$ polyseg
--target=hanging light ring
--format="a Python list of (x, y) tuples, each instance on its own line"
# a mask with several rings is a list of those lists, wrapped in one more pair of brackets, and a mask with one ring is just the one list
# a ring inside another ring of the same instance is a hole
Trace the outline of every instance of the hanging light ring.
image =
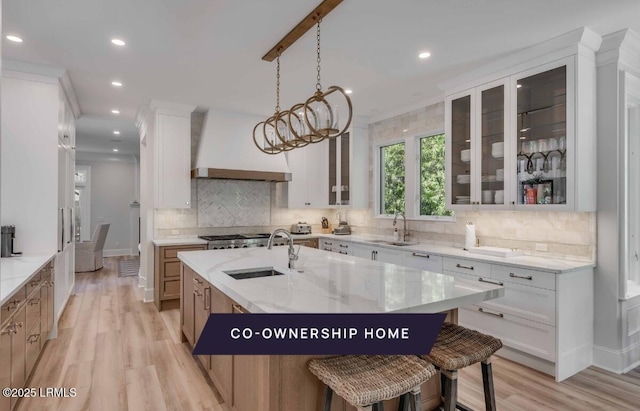
[[(294, 137), (307, 143), (316, 143), (322, 141), (324, 138), (315, 134), (307, 132), (306, 127), (306, 115), (304, 111), (304, 103), (296, 103), (288, 112), (288, 120), (290, 131)], [(310, 121), (316, 122), (317, 118), (315, 111), (311, 110), (306, 114), (310, 114), (314, 118)], [(298, 130), (293, 126), (296, 124), (300, 125), (300, 129)]]
[[(262, 128), (265, 138), (269, 145), (280, 152), (290, 151), (296, 147), (287, 144), (285, 140), (281, 138), (277, 130), (276, 124), (276, 120), (278, 113), (276, 113), (264, 121)], [(271, 127), (273, 131), (274, 135), (274, 143), (271, 143), (268, 137), (268, 132), (267, 127)]]
[[(352, 120), (352, 104), (350, 99), (343, 88), (336, 86), (331, 86), (324, 92), (318, 91), (310, 98), (305, 102), (304, 106), (305, 120), (311, 134), (319, 136), (322, 138), (335, 138), (341, 135), (348, 130)], [(334, 123), (336, 114), (331, 105), (325, 98), (335, 93), (340, 95), (344, 98), (348, 111), (348, 117), (343, 126), (340, 130), (336, 120)], [(317, 103), (324, 107), (327, 113), (326, 119), (319, 118), (318, 121), (327, 121), (323, 128), (321, 125), (311, 124), (306, 113), (314, 111), (310, 104)]]
[[(305, 146), (309, 144), (309, 141), (306, 140), (299, 137), (291, 123), (291, 110), (284, 110), (286, 111), (279, 112), (275, 114), (275, 123), (279, 125), (282, 124), (284, 128), (277, 127), (275, 128), (276, 134), (278, 138), (282, 143), (288, 147), (296, 148), (300, 148)], [(285, 131), (288, 135), (282, 135), (281, 131)]]
[(278, 154), (282, 152), (282, 150), (273, 145), (266, 136), (264, 132), (264, 126), (262, 134), (263, 141), (267, 143), (268, 147), (264, 147), (264, 143), (261, 145), (259, 144), (257, 139), (256, 132), (258, 128), (264, 125), (266, 121), (261, 122), (257, 123), (253, 130), (253, 139), (254, 143), (258, 149), (264, 153), (269, 154)]

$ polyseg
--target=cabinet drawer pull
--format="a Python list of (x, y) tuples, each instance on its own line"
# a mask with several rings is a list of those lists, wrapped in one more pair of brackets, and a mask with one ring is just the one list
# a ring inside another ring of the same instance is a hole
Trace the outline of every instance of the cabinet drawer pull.
[(208, 287), (207, 286), (204, 290), (204, 309), (205, 311), (209, 311), (210, 309), (210, 288)]
[(532, 280), (532, 276), (520, 276), (513, 273), (509, 273), (509, 277), (514, 278), (529, 280)]
[[(28, 337), (27, 342), (30, 344), (38, 342), (40, 339), (40, 335), (39, 333), (37, 334), (32, 334)], [(34, 337), (36, 338), (31, 338)]]
[(322, 248), (326, 251), (332, 251), (332, 249), (328, 248), (324, 247), (326, 248)]
[(23, 327), (23, 322), (16, 322), (18, 323), (13, 323), (14, 328), (17, 328), (15, 327), (19, 328)]
[(416, 257), (426, 258), (429, 259), (430, 257), (430, 255), (426, 254), (416, 253), (418, 252), (413, 252), (412, 255)]
[(340, 244), (339, 243), (339, 247), (344, 248), (348, 248), (348, 245)]
[(194, 289), (193, 292), (195, 296), (200, 297), (202, 296), (202, 293), (198, 290)]
[(193, 282), (197, 284), (203, 284), (203, 281), (197, 278), (193, 278)]
[(348, 253), (343, 251), (339, 251), (340, 254), (344, 254), (347, 255)]
[(248, 312), (243, 308), (243, 307), (238, 304), (233, 304), (232, 307), (232, 309), (234, 313), (238, 313), (243, 314)]
[(478, 281), (492, 284), (497, 285), (503, 286), (504, 284), (501, 282), (496, 282), (488, 280), (481, 278), (479, 278)]
[(8, 325), (6, 328), (1, 331), (0, 330), (0, 335), (12, 334), (14, 329), (12, 325)]
[(28, 286), (33, 287), (37, 286), (39, 282), (38, 280), (33, 280), (28, 283)]
[(35, 305), (40, 304), (40, 298), (33, 298), (28, 301), (28, 305), (32, 306)]
[(504, 318), (504, 314), (502, 313), (493, 313), (495, 312), (486, 311), (482, 308), (478, 308), (478, 311), (482, 313), (494, 316), (501, 318)]
[(457, 265), (456, 263), (456, 267), (458, 268), (462, 268), (465, 269), (474, 270), (474, 267), (472, 266), (465, 266), (458, 263)]
[(332, 242), (326, 242), (326, 240), (324, 244), (327, 245), (332, 246)]

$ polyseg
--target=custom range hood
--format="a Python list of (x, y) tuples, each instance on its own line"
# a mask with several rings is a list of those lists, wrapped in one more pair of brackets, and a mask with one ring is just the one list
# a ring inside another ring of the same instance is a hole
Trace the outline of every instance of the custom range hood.
[(194, 166), (191, 173), (191, 178), (203, 178), (284, 182), (291, 181), (291, 176), (284, 154), (270, 155), (256, 150), (252, 137), (253, 127), (262, 117), (239, 113), (214, 110), (209, 110), (204, 119), (199, 140), (197, 146)]

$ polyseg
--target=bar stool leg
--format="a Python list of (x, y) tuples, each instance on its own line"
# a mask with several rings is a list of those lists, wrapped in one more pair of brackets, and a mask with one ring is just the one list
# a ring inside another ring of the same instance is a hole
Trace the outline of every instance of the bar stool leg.
[(441, 370), (442, 374), (445, 375), (446, 380), (445, 391), (444, 411), (456, 411), (457, 393), (457, 380), (458, 378), (457, 371)]
[(482, 373), (484, 390), (485, 403), (485, 407), (487, 411), (495, 411), (496, 409), (495, 395), (493, 383), (492, 370), (491, 357), (481, 362)]
[(376, 411), (384, 411), (384, 409), (383, 402), (381, 401), (375, 404), (373, 410)]
[(411, 398), (411, 407), (412, 411), (422, 411), (421, 394), (421, 387), (419, 386), (412, 390), (410, 398)]
[(325, 398), (324, 411), (330, 411), (331, 407), (332, 397), (333, 391), (328, 385), (325, 396)]
[(407, 411), (407, 398), (408, 394), (404, 394), (399, 397), (398, 410), (399, 411)]

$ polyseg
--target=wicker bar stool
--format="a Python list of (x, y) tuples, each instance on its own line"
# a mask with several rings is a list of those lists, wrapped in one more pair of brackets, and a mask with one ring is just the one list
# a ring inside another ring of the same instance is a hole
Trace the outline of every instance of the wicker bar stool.
[(421, 403), (420, 386), (436, 373), (435, 367), (417, 356), (409, 355), (348, 355), (330, 358), (314, 359), (309, 362), (309, 370), (327, 385), (324, 411), (330, 411), (332, 396), (334, 391), (345, 400), (360, 411), (383, 411), (383, 401), (401, 396), (401, 411), (406, 410), (410, 401), (413, 411), (420, 411)]
[(457, 370), (481, 361), (486, 411), (496, 411), (496, 406), (492, 375), (491, 356), (502, 347), (502, 342), (498, 339), (491, 336), (450, 323), (444, 323), (430, 354), (422, 357), (434, 364), (441, 371), (441, 382), (444, 399), (444, 411), (453, 411), (457, 409), (465, 411), (471, 411), (467, 407), (457, 402), (457, 383), (458, 375)]

